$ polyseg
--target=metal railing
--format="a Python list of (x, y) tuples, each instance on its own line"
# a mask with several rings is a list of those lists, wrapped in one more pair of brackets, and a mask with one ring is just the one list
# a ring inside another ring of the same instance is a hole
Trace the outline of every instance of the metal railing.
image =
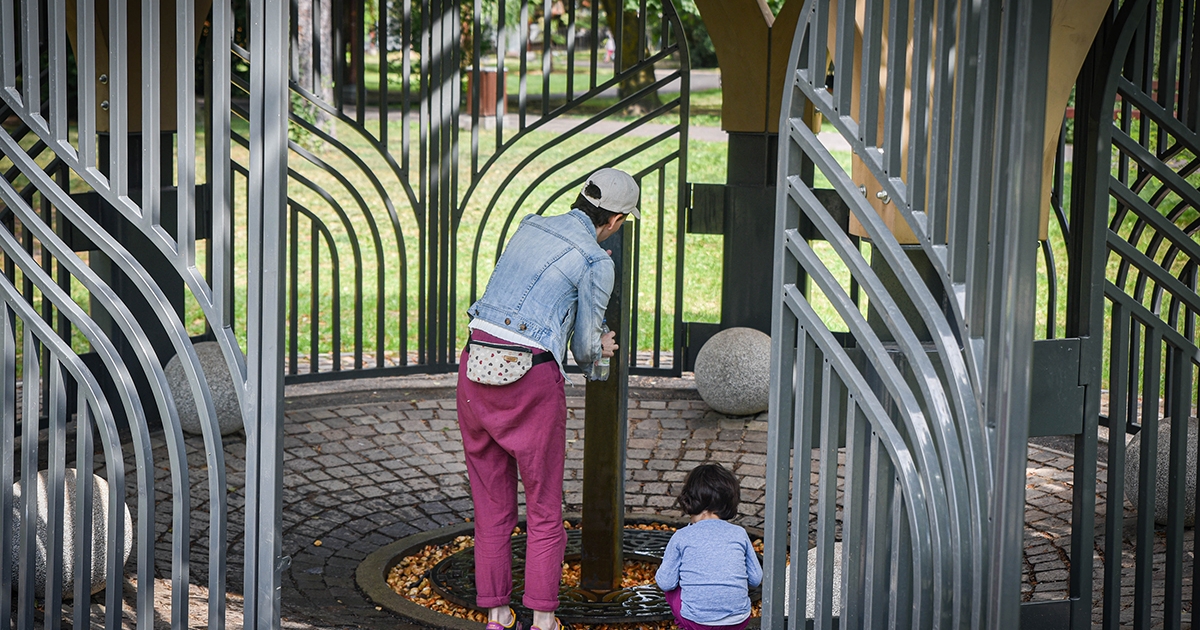
[[(552, 4), (499, 1), (493, 6), (475, 2), (468, 32), (459, 32), (468, 3), (381, 3), (376, 27), (383, 36), (378, 54), (369, 53), (361, 14), (338, 30), (338, 45), (348, 53), (345, 64), (336, 54), (330, 68), (299, 72), (293, 67), (289, 189), (293, 228), (289, 252), (287, 366), (288, 382), (453, 370), (466, 322), (464, 308), (478, 297), (515, 224), (525, 213), (564, 212), (591, 170), (607, 165), (629, 170), (643, 188), (643, 219), (635, 224), (635, 287), (653, 286), (644, 298), (635, 290), (633, 312), (646, 312), (640, 331), (634, 319), (634, 337), (649, 355), (632, 355), (634, 373), (678, 373), (683, 299), (682, 281), (689, 76), (688, 55), (679, 20), (669, 2), (656, 15), (643, 4), (610, 17), (598, 2), (587, 8), (568, 2), (563, 16), (554, 17)], [(293, 48), (320, 61), (328, 42), (294, 32)], [(602, 42), (606, 28), (612, 28), (617, 53), (606, 63)], [(523, 25), (533, 22), (544, 35), (535, 47)], [(328, 2), (299, 3), (315, 16), (328, 9)], [(484, 13), (490, 13), (497, 34), (485, 33)], [(366, 74), (367, 60), (377, 62), (378, 74)], [(326, 287), (346, 290), (340, 301)]]
[[(1134, 627), (1181, 627), (1184, 607), (1199, 600), (1196, 584), (1200, 569), (1193, 561), (1191, 568), (1192, 591), (1184, 594), (1184, 533), (1189, 419), (1197, 406), (1197, 370), (1200, 366), (1200, 352), (1190, 340), (1115, 285), (1106, 282), (1105, 295), (1111, 306), (1109, 401), (1108, 424), (1112, 438), (1108, 442), (1106, 485), (1108, 496), (1102, 523), (1096, 530), (1103, 535), (1103, 574), (1100, 585), (1102, 609), (1098, 621), (1105, 628), (1127, 627), (1128, 621), (1122, 611), (1132, 606)], [(1139, 425), (1140, 445), (1137, 484), (1136, 522), (1132, 532), (1126, 532), (1126, 445), (1124, 428)], [(1167, 521), (1164, 532), (1155, 524), (1160, 486), (1160, 425), (1169, 421), (1166, 486)], [(1133, 593), (1123, 588), (1133, 572)], [(1125, 567), (1124, 557), (1133, 556), (1132, 572)], [(1133, 550), (1125, 541), (1133, 538)], [(1094, 497), (1089, 506), (1095, 510)]]
[[(1106, 461), (1098, 458), (1093, 425), (1086, 426), (1075, 458), (1078, 518), (1072, 521), (1073, 562), (1071, 596), (1080, 603), (1072, 627), (1126, 627), (1131, 619), (1134, 627), (1185, 627), (1183, 612), (1198, 600), (1195, 589), (1185, 589), (1183, 515), (1188, 424), (1198, 402), (1196, 328), (1200, 299), (1196, 292), (1196, 270), (1200, 260), (1195, 213), (1200, 206), (1200, 192), (1186, 180), (1197, 172), (1200, 143), (1200, 75), (1194, 61), (1200, 49), (1194, 33), (1199, 4), (1192, 0), (1177, 2), (1125, 2), (1115, 9), (1097, 45), (1106, 50), (1083, 74), (1075, 89), (1085, 116), (1076, 121), (1075, 147), (1102, 146), (1095, 157), (1078, 150), (1072, 187), (1088, 192), (1072, 194), (1073, 238), (1086, 239), (1072, 244), (1073, 262), (1083, 268), (1076, 283), (1090, 285), (1091, 304), (1078, 299), (1078, 332), (1096, 337), (1094, 378), (1108, 388), (1107, 411), (1100, 415), (1100, 401), (1090, 402), (1108, 432)], [(1126, 435), (1137, 434), (1141, 449), (1135, 488), (1127, 488)], [(1157, 468), (1164, 454), (1167, 461), (1165, 531), (1155, 524), (1160, 485)], [(1107, 500), (1101, 508), (1093, 490), (1100, 469), (1106, 467)], [(1101, 547), (1102, 577), (1093, 576), (1091, 550)], [(1128, 490), (1137, 490), (1133, 514), (1122, 508)], [(1170, 421), (1169, 444), (1159, 444), (1161, 425)], [(1121, 591), (1120, 584), (1132, 581), (1132, 597)], [(1135, 526), (1127, 532), (1126, 519), (1136, 516)], [(1197, 575), (1194, 563), (1189, 577), (1195, 582)]]
[[(867, 3), (857, 21), (853, 3), (807, 2), (797, 31), (783, 111), (777, 215), (771, 418), (769, 431), (763, 628), (782, 628), (785, 597), (794, 616), (805, 609), (805, 550), (817, 548), (815, 628), (844, 627), (1017, 627), (1029, 380), (1034, 324), (1033, 290), (1015, 279), (1032, 277), (1037, 226), (1038, 189), (1050, 8), (1036, 3), (943, 3), (920, 0)], [(820, 143), (804, 118), (808, 104), (834, 125), (863, 163), (865, 174), (847, 172)], [(918, 245), (903, 248), (865, 194), (873, 188), (915, 234)], [(847, 333), (833, 334), (809, 304), (815, 297), (832, 306)], [(841, 207), (827, 207), (811, 189), (815, 172), (831, 183)], [(790, 496), (791, 592), (783, 590)], [(870, 243), (869, 253), (849, 237), (849, 220), (857, 221)], [(841, 539), (842, 581), (833, 583), (834, 542)], [(841, 610), (831, 610), (833, 588), (841, 590)], [(811, 242), (821, 240), (833, 258), (817, 254)], [(931, 269), (928, 285), (917, 265)]]
[[(35, 527), (21, 528), (19, 548), (0, 547), (0, 627), (33, 623), (149, 627), (161, 616), (180, 628), (202, 617), (214, 629), (240, 614), (248, 626), (278, 626), (282, 382), (453, 370), (467, 301), (476, 298), (520, 214), (565, 211), (587, 174), (603, 165), (627, 169), (642, 184), (642, 218), (629, 231), (634, 242), (633, 329), (651, 354), (631, 359), (634, 373), (678, 373), (681, 315), (689, 72), (682, 27), (669, 2), (655, 15), (644, 2), (609, 19), (596, 2), (584, 23), (574, 2), (566, 10), (562, 46), (552, 4), (542, 3), (540, 51), (528, 51), (528, 31), (505, 29), (518, 39), (514, 119), (505, 118), (506, 45), (500, 37), (495, 112), (480, 112), (481, 89), (464, 98), (462, 80), (484, 84), (483, 20), (464, 20), (462, 2), (380, 2), (372, 19), (362, 3), (303, 1), (293, 7), (327, 18), (340, 11), (326, 35), (290, 19), (288, 3), (177, 2), (170, 16), (154, 0), (0, 0), (0, 301), (0, 417), (0, 537), (16, 537), (13, 509), (28, 523), (46, 521), (50, 547), (60, 549), (70, 522), (112, 505), (105, 540), (90, 541), (88, 527), (75, 528), (74, 557), (50, 558), (44, 593), (35, 589)], [(245, 488), (231, 489), (223, 456), (234, 438), (222, 438), (209, 385), (216, 371), (230, 374), (242, 413), (246, 457)], [(200, 437), (185, 437), (166, 372), (170, 360), (180, 362), (200, 417)], [(71, 607), (89, 599), (93, 542), (107, 549), (104, 605)], [(493, 4), (501, 29), (537, 9), (524, 1)], [(49, 480), (49, 509), (39, 508), (31, 486), (16, 498), (16, 483), (30, 485), (39, 472)], [(203, 367), (193, 343), (216, 340), (225, 363)], [(189, 585), (204, 580), (210, 596), (205, 611), (189, 611)], [(95, 496), (87, 473), (66, 488), (71, 467), (108, 480), (108, 497)], [(609, 22), (619, 50), (610, 67), (599, 44)], [(377, 19), (382, 53), (374, 69), (367, 20)], [(248, 594), (240, 610), (230, 610), (229, 590)], [(133, 539), (128, 571), (123, 563), (123, 536)], [(551, 68), (569, 66), (563, 88)], [(132, 525), (121, 519), (124, 505), (131, 507)]]
[[(803, 550), (816, 546), (817, 580), (814, 627), (829, 627), (834, 619), (851, 627), (1126, 627), (1181, 627), (1196, 594), (1185, 587), (1188, 567), (1184, 520), (1186, 422), (1170, 422), (1169, 445), (1157, 445), (1160, 423), (1193, 415), (1199, 402), (1196, 339), (1199, 193), (1193, 179), (1200, 168), (1200, 76), (1196, 2), (1116, 2), (1104, 20), (1074, 90), (1075, 116), (1061, 137), (1050, 201), (1059, 235), (1038, 243), (1048, 281), (1045, 334), (1035, 326), (1033, 285), (1037, 200), (1040, 129), (1048, 19), (1021, 3), (939, 3), (869, 2), (857, 17), (841, 3), (809, 2), (803, 14), (793, 56), (793, 88), (785, 107), (778, 220), (773, 387), (768, 486), (767, 586), (764, 590), (764, 627), (781, 627), (783, 598), (793, 611), (804, 610)], [(1065, 336), (1081, 356), (1068, 366), (1083, 399), (1069, 423), (1074, 471), (1069, 547), (1069, 598), (1020, 604), (1026, 441), (1031, 432), (1029, 371), (1047, 356), (1028, 352), (1035, 337), (1059, 337), (1058, 301), (1065, 292)], [(809, 103), (845, 137), (864, 168), (847, 173), (816, 140), (803, 116)], [(1137, 506), (1124, 511), (1126, 432), (1142, 435)], [(1165, 530), (1155, 526), (1156, 463), (1160, 452), (1169, 460)], [(918, 244), (902, 247), (877, 212), (889, 203)], [(782, 585), (790, 498), (791, 593)], [(834, 308), (840, 333), (833, 333), (810, 301)], [(811, 189), (816, 172), (832, 184), (837, 197)], [(850, 236), (852, 220), (866, 233), (869, 249)], [(835, 552), (843, 568), (841, 584), (832, 583)], [(1109, 430), (1105, 457), (1098, 454), (1103, 425)], [(1097, 498), (1097, 478), (1107, 479), (1103, 506)], [(841, 589), (841, 608), (830, 610), (833, 589)]]
[[(233, 41), (234, 19), (230, 2), (218, 2), (212, 13), (192, 2), (176, 2), (174, 15), (163, 15), (159, 2), (6, 0), (0, 3), (0, 230), (2, 265), (0, 319), (0, 534), (21, 543), (0, 546), (0, 626), (151, 626), (164, 617), (176, 628), (190, 625), (198, 613), (213, 628), (224, 628), (230, 580), (247, 594), (241, 611), (250, 624), (265, 627), (278, 623), (279, 481), (282, 471), (282, 352), (282, 279), (286, 154), (278, 140), (286, 138), (285, 60), (266, 53), (286, 44), (287, 5), (256, 3), (244, 27), (250, 39), (248, 190), (242, 191), (248, 225), (244, 242), (232, 236), (229, 115), (210, 116), (200, 127), (195, 110), (196, 85), (205, 85), (206, 105), (215, 112), (230, 111), (230, 68), (224, 46), (209, 47), (208, 73), (196, 80), (196, 25), (207, 20), (213, 41)], [(223, 441), (209, 385), (214, 369), (231, 375), (246, 441), (245, 523), (230, 524)], [(193, 346), (194, 322), (184, 322), (182, 297), (185, 292), (226, 362), (206, 373)], [(196, 400), (199, 438), (185, 439), (175, 401), (184, 394)], [(105, 548), (103, 605), (90, 605), (95, 548)], [(207, 610), (189, 612), (189, 582), (197, 573), (207, 576)], [(172, 391), (164, 368), (172, 355), (181, 364), (187, 391)], [(240, 302), (233, 301), (234, 251), (246, 252)], [(227, 552), (231, 529), (245, 531), (244, 556), (229, 561)], [(192, 511), (193, 478), (209, 495), (200, 512)], [(105, 539), (92, 540), (92, 518), (106, 512)], [(93, 494), (93, 471), (108, 484), (107, 497)], [(46, 482), (47, 507), (38, 506), (39, 467)], [(44, 574), (34, 563), (38, 548), (48, 549)], [(126, 539), (132, 541), (131, 567), (125, 568)], [(201, 464), (189, 463), (189, 449), (199, 450)], [(70, 468), (79, 472), (72, 486), (64, 485)], [(18, 539), (11, 513), (21, 514)], [(198, 152), (198, 138), (207, 139), (207, 151)], [(124, 518), (132, 507), (132, 530)]]

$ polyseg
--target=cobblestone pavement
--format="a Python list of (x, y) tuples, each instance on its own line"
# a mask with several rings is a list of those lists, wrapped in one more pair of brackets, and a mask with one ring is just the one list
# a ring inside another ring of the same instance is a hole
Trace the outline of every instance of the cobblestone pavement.
[[(309, 629), (359, 628), (400, 629), (416, 627), (373, 605), (356, 587), (353, 574), (366, 555), (402, 537), (464, 521), (473, 516), (457, 423), (452, 375), (438, 377), (386, 379), (289, 387), (287, 394), (283, 504), (283, 553), (292, 559), (283, 576), (283, 627)], [(684, 379), (633, 379), (630, 391), (626, 500), (629, 513), (680, 517), (672, 505), (686, 472), (702, 461), (719, 461), (731, 468), (743, 482), (739, 524), (762, 527), (767, 416), (727, 417), (713, 411), (699, 398), (692, 381)], [(1026, 560), (1022, 590), (1025, 601), (1064, 599), (1067, 595), (1073, 462), (1062, 441), (1047, 443), (1036, 440), (1030, 445), (1026, 509)], [(241, 627), (242, 541), (245, 477), (245, 443), (241, 433), (225, 438), (226, 486), (230, 512), (227, 546), (229, 600), (227, 618), (229, 627)], [(192, 507), (191, 618), (193, 626), (204, 624), (208, 564), (208, 492), (202, 439), (187, 437)], [(577, 512), (582, 508), (583, 388), (569, 386), (565, 509)], [(171, 557), (171, 482), (164, 438), (152, 435), (159, 506), (156, 515), (157, 551), (160, 567)], [(169, 568), (157, 574), (156, 609), (169, 610)], [(1098, 534), (1105, 508), (1105, 467), (1098, 468)], [(1132, 522), (1127, 522), (1123, 565), (1132, 567)], [(1162, 535), (1156, 537), (1156, 566), (1161, 567), (1165, 550)], [(1102, 537), (1096, 545), (1096, 575), (1102, 574)], [(136, 588), (126, 579), (127, 609)], [(1191, 576), (1191, 553), (1185, 559), (1185, 574)], [(1133, 581), (1128, 579), (1126, 602), (1132, 597)], [(1185, 544), (1191, 549), (1193, 532), (1188, 530)], [(1189, 578), (1184, 587), (1186, 598), (1191, 592)], [(1126, 500), (1126, 518), (1133, 516)]]

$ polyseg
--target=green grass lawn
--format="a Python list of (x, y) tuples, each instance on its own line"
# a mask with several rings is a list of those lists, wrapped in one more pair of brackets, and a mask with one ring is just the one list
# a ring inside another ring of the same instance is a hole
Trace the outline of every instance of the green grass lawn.
[[(332, 240), (343, 262), (337, 277), (346, 295), (356, 278), (345, 262), (353, 253), (353, 245), (368, 246), (378, 235), (383, 263), (373, 255), (363, 254), (363, 337), (374, 340), (380, 328), (374, 296), (382, 276), (384, 291), (383, 332), (390, 348), (400, 334), (401, 310), (408, 315), (407, 332), (412, 339), (417, 333), (419, 272), (417, 219), (401, 181), (384, 168), (370, 143), (347, 128), (339, 128), (338, 138), (346, 152), (324, 149), (319, 152), (328, 172), (293, 152), (289, 165), (305, 179), (327, 191), (329, 199), (292, 178), (289, 197), (321, 218), (329, 234), (320, 234), (316, 267), (311, 256), (311, 223), (306, 219), (299, 222), (298, 267), (321, 286), (317, 310), (321, 353), (332, 348), (332, 296), (327, 290), (335, 280), (325, 239)], [(547, 215), (566, 212), (577, 191), (562, 189), (564, 179), (584, 176), (609, 156), (629, 151), (647, 140), (636, 137), (610, 138), (595, 134), (580, 134), (568, 142), (544, 149), (557, 138), (549, 133), (531, 133), (509, 148), (502, 159), (482, 170), (476, 187), (468, 189), (470, 163), (460, 159), (459, 179), (464, 198), (453, 242), (456, 278), (453, 311), (457, 316), (459, 338), (465, 336), (465, 311), (473, 296), (481, 295), (501, 245), (512, 234), (522, 215), (543, 210)], [(638, 325), (639, 348), (649, 349), (655, 343), (654, 304), (661, 303), (665, 309), (658, 334), (661, 347), (672, 348), (678, 244), (678, 160), (669, 160), (664, 169), (653, 171), (642, 179), (643, 219), (630, 224), (639, 242)], [(684, 239), (684, 320), (718, 322), (721, 269), (721, 237), (708, 235), (687, 235)], [(725, 144), (692, 140), (689, 144), (689, 181), (723, 182)], [(635, 173), (674, 152), (674, 143), (624, 160), (622, 167)], [(311, 292), (302, 285), (298, 291), (300, 340), (311, 338)], [(374, 194), (375, 185), (351, 156), (381, 163), (370, 169), (381, 174), (380, 184), (397, 217), (393, 224), (383, 195)], [(342, 349), (353, 345), (351, 299), (342, 298)], [(561, 169), (551, 182), (538, 182), (541, 173)], [(480, 164), (487, 163), (490, 144), (484, 143)], [(372, 192), (360, 202), (352, 190)], [(398, 138), (400, 123), (392, 123), (389, 132)], [(369, 217), (374, 216), (377, 224), (373, 231)], [(334, 205), (347, 215), (343, 221)], [(408, 298), (402, 310), (401, 296)]]
[[(508, 148), (502, 159), (481, 172), (477, 185), (469, 190), (470, 162), (460, 157), (460, 186), (465, 196), (454, 242), (456, 286), (453, 305), (459, 338), (465, 337), (465, 311), (472, 298), (481, 294), (501, 247), (524, 214), (544, 210), (548, 214), (565, 213), (577, 190), (563, 190), (561, 183), (538, 182), (542, 173), (559, 169), (552, 182), (584, 176), (598, 165), (597, 157), (621, 154), (644, 142), (645, 138), (625, 137), (614, 139), (585, 132), (560, 145), (553, 134), (532, 132)], [(638, 314), (638, 348), (673, 348), (679, 237), (683, 236), (683, 321), (719, 323), (724, 241), (720, 235), (680, 234), (678, 227), (678, 163), (672, 160), (664, 171), (661, 187), (656, 171), (642, 179), (643, 219), (630, 225), (639, 243)], [(408, 338), (416, 338), (418, 316), (417, 221), (399, 180), (377, 166), (371, 170), (384, 173), (382, 185), (394, 207), (401, 239), (396, 239), (393, 228), (378, 230), (385, 258), (382, 265), (367, 255), (363, 267), (364, 305), (363, 337), (375, 340), (381, 324), (369, 314), (377, 312), (372, 292), (383, 275), (385, 316), (381, 326), (390, 348), (401, 334), (401, 312), (407, 314)], [(290, 165), (305, 178), (329, 190), (332, 199), (350, 215), (348, 221), (340, 221), (329, 202), (293, 179), (290, 195), (296, 202), (320, 214), (337, 249), (348, 251), (352, 243), (368, 244), (368, 214), (343, 182), (294, 153)], [(350, 155), (381, 161), (371, 144), (345, 126), (337, 132), (346, 152), (326, 148), (320, 152), (321, 160), (359, 191), (369, 191), (374, 187)], [(725, 181), (726, 144), (691, 139), (688, 148), (688, 181), (719, 183)], [(302, 220), (298, 267), (318, 279), (319, 287), (332, 287), (334, 276), (328, 265), (320, 262), (329, 258), (322, 240), (315, 268), (310, 255), (311, 228)], [(332, 348), (332, 299), (325, 292), (316, 304), (321, 353)], [(643, 152), (621, 164), (634, 173), (674, 150), (672, 145)], [(298, 319), (301, 341), (311, 338), (311, 308), (304, 306)], [(483, 135), (479, 163), (486, 164), (494, 144), (494, 136)], [(720, 94), (702, 93), (701, 102), (719, 112)], [(388, 218), (381, 201), (370, 201), (364, 206), (382, 219)], [(347, 268), (337, 275), (342, 287), (351, 287), (355, 279)], [(343, 327), (342, 349), (350, 348), (354, 340), (353, 330)], [(342, 326), (354, 318), (348, 308), (355, 301), (343, 299)], [(311, 295), (304, 286), (299, 288), (299, 304), (310, 305)], [(399, 138), (399, 122), (388, 127), (391, 138)], [(837, 156), (848, 169), (850, 156), (846, 152)], [(821, 312), (831, 319), (837, 316), (830, 307)], [(407, 280), (406, 292), (401, 293), (400, 278)], [(662, 317), (655, 331), (655, 316)], [(402, 240), (406, 256), (400, 256)]]

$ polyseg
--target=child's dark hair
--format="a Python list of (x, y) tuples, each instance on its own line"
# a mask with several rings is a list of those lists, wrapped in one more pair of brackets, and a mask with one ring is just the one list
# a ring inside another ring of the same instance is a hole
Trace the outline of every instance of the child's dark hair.
[[(597, 207), (587, 199), (582, 192), (578, 196), (572, 207), (580, 210), (586, 214), (592, 222), (595, 227), (605, 225), (616, 213)], [(598, 199), (601, 195), (601, 191), (593, 184), (589, 184), (589, 188), (596, 188), (594, 192), (589, 189), (587, 192)]]
[(708, 510), (723, 520), (729, 520), (735, 517), (740, 499), (740, 485), (733, 473), (719, 464), (700, 464), (690, 472), (685, 479), (683, 488), (677, 502), (687, 515), (696, 515)]

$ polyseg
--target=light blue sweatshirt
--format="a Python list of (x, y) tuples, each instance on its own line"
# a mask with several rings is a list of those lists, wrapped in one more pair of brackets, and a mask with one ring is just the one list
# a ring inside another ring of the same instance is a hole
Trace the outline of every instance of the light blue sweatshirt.
[(749, 616), (751, 604), (748, 593), (748, 587), (760, 585), (763, 577), (761, 566), (745, 530), (741, 527), (719, 519), (705, 519), (677, 530), (667, 545), (662, 562), (655, 576), (658, 586), (665, 591), (680, 588), (681, 613), (687, 620), (708, 625), (730, 625), (739, 623)]

